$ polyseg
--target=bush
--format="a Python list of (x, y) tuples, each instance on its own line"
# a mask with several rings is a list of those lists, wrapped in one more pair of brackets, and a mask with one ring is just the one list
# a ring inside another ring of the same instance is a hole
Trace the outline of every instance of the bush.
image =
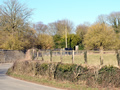
[(54, 73), (54, 78), (60, 80), (68, 80), (72, 81), (73, 76), (74, 78), (73, 70), (75, 70), (76, 66), (77, 65), (64, 64), (60, 64), (60, 63), (56, 66), (55, 75)]
[(97, 86), (106, 87), (120, 87), (120, 69), (116, 67), (110, 66), (104, 66), (100, 69), (97, 69), (96, 71), (95, 67), (91, 68), (80, 66), (82, 65), (70, 64), (54, 63), (44, 63), (33, 61), (18, 61), (14, 63), (13, 67), (8, 70), (8, 73), (9, 75), (15, 72), (15, 73), (19, 74), (23, 74), (35, 76), (44, 76), (48, 78), (64, 81), (65, 80), (73, 82), (77, 82), (78, 83), (82, 81), (86, 82), (86, 86), (87, 85), (91, 87), (99, 87)]
[(40, 64), (41, 63), (36, 63), (35, 71), (36, 71), (35, 75), (40, 75), (44, 76), (48, 74), (48, 64), (44, 63)]
[[(84, 76), (85, 75), (85, 78), (87, 74), (86, 75), (83, 73), (89, 70), (88, 69), (81, 66), (79, 66), (75, 64), (58, 64), (56, 68), (55, 75), (54, 75), (55, 76), (55, 79), (62, 80), (63, 81), (63, 80), (68, 80), (73, 82), (73, 81), (77, 81), (81, 79), (80, 77)], [(83, 75), (84, 74), (84, 75)]]
[(119, 83), (120, 85), (120, 76), (119, 78), (120, 73), (120, 69), (116, 67), (110, 66), (106, 66), (102, 67), (99, 71), (98, 78), (97, 80), (98, 84), (102, 86), (103, 87), (111, 86), (114, 87), (120, 87)]

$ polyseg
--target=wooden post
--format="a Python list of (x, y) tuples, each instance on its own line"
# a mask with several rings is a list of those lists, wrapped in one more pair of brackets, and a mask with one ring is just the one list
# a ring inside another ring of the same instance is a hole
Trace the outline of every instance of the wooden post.
[(4, 62), (3, 60), (4, 64), (6, 60), (6, 55), (4, 51), (3, 50), (4, 54)]
[(43, 51), (41, 51), (42, 56), (41, 54), (42, 58), (42, 61), (44, 61), (43, 55)]
[(87, 64), (87, 49), (84, 53), (84, 58), (85, 62), (83, 63)]
[(35, 58), (34, 52), (35, 52), (34, 48), (33, 47), (32, 59), (33, 61)]
[(60, 50), (60, 59), (62, 64), (62, 58), (63, 60), (62, 55), (62, 50)]
[(39, 53), (39, 49), (37, 52), (37, 59), (38, 61)]
[(72, 52), (72, 65), (74, 62), (74, 49)]
[(120, 51), (118, 49), (117, 54), (116, 58), (117, 57), (118, 66), (120, 66)]
[(52, 62), (52, 50), (50, 50), (50, 62)]
[(100, 65), (103, 65), (103, 47), (101, 45), (100, 50)]

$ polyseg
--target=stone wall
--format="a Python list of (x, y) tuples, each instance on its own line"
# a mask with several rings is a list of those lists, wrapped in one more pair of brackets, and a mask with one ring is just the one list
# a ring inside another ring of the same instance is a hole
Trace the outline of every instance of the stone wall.
[(11, 50), (0, 50), (0, 63), (3, 62), (13, 62), (17, 60), (20, 60), (25, 58), (25, 53), (23, 51)]

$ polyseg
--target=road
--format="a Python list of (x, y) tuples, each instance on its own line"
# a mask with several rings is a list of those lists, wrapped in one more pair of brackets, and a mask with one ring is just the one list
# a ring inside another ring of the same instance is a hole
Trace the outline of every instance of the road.
[(46, 86), (33, 83), (20, 80), (10, 77), (5, 74), (7, 72), (8, 68), (9, 68), (13, 65), (11, 64), (5, 63), (7, 64), (0, 64), (0, 90), (61, 90), (59, 89)]

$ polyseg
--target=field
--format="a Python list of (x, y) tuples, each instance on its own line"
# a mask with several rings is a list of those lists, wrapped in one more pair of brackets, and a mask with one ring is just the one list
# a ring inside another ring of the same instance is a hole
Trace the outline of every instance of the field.
[[(103, 54), (103, 59), (104, 61), (103, 60), (104, 65), (109, 65), (118, 66), (117, 63), (116, 53), (107, 53)], [(88, 53), (87, 56), (87, 64), (90, 66), (96, 66), (100, 65), (100, 53)], [(76, 64), (84, 64), (84, 54), (83, 53), (81, 54), (74, 55), (74, 59), (73, 63)], [(72, 55), (62, 55), (62, 63), (72, 63)], [(61, 62), (61, 55), (52, 55), (52, 62)], [(50, 62), (50, 55), (43, 55), (43, 57), (44, 61), (49, 62)], [(42, 60), (41, 56), (40, 58), (39, 56), (38, 60)]]

